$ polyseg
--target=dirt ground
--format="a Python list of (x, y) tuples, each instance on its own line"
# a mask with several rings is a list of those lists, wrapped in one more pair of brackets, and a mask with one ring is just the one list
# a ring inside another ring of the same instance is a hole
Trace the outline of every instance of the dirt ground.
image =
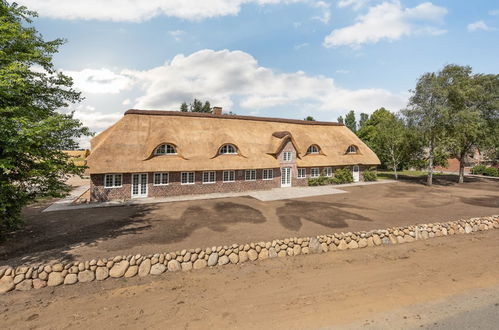
[(437, 176), (435, 186), (427, 187), (419, 180), (342, 188), (349, 193), (270, 202), (264, 202), (247, 197), (87, 209), (40, 213), (48, 204), (34, 205), (24, 210), (25, 228), (14, 233), (0, 245), (0, 264), (18, 265), (22, 263), (47, 262), (51, 260), (89, 260), (94, 258), (141, 253), (146, 254), (193, 248), (271, 240), (278, 238), (311, 236), (339, 231), (353, 231), (377, 229), (412, 224), (453, 220), (472, 217), (499, 214), (499, 181), (471, 178), (463, 185), (454, 184), (455, 177)]
[[(284, 258), (270, 259), (260, 262), (187, 272), (169, 273), (154, 277), (111, 280), (21, 292), (11, 292), (0, 298), (0, 328), (5, 329), (108, 329), (112, 328), (131, 329), (198, 329), (203, 328), (266, 329), (369, 328), (374, 329), (445, 328), (445, 322), (459, 322), (459, 328), (492, 329), (499, 319), (499, 229), (471, 234), (438, 238), (406, 244)], [(458, 299), (463, 304), (486, 311), (488, 316), (475, 321), (469, 317), (474, 311), (456, 307), (452, 301)], [(489, 326), (481, 326), (477, 322), (484, 322)]]

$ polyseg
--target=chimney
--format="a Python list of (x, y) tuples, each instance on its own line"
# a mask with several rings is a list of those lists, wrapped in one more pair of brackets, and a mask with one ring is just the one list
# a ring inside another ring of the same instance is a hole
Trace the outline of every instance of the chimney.
[(217, 116), (221, 116), (222, 114), (222, 107), (213, 107), (213, 114)]

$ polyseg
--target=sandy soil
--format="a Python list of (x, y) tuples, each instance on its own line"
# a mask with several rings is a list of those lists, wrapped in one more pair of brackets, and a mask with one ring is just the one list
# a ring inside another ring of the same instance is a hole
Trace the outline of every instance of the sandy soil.
[(418, 181), (410, 181), (343, 188), (349, 193), (270, 202), (264, 202), (248, 197), (88, 209), (40, 213), (45, 205), (36, 205), (25, 209), (26, 228), (12, 234), (8, 240), (0, 244), (0, 264), (17, 265), (21, 263), (45, 262), (56, 259), (73, 260), (89, 260), (94, 258), (141, 253), (146, 254), (192, 248), (270, 240), (278, 238), (311, 236), (339, 231), (352, 231), (367, 230), (421, 223), (453, 220), (472, 217), (499, 214), (499, 182), (477, 178), (469, 179), (461, 186), (439, 175), (435, 186), (429, 188)]
[[(112, 280), (24, 292), (11, 292), (0, 298), (0, 329), (28, 328), (33, 329), (96, 329), (111, 328), (134, 329), (139, 328), (162, 329), (236, 328), (243, 329), (311, 329), (355, 325), (376, 327), (380, 316), (391, 315), (390, 328), (409, 328), (405, 325), (418, 326), (463, 315), (463, 309), (432, 310), (432, 316), (421, 312), (421, 305), (442, 306), (434, 303), (462, 294), (466, 297), (474, 297), (473, 292), (486, 289), (488, 293), (499, 292), (499, 229), (475, 234), (438, 238), (408, 244), (285, 258), (272, 259), (260, 262), (181, 273), (164, 274), (157, 277)], [(492, 304), (490, 308), (496, 308), (499, 304)]]

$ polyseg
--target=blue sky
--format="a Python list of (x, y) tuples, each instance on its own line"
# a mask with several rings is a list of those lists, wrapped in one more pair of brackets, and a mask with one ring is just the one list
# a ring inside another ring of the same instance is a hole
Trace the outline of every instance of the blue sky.
[(138, 1), (112, 0), (18, 0), (40, 14), (34, 24), (47, 40), (61, 36), (69, 41), (55, 58), (56, 67), (74, 77), (76, 87), (81, 90), (87, 100), (72, 108), (83, 122), (98, 133), (116, 121), (129, 108), (177, 110), (182, 101), (190, 101), (196, 97), (239, 114), (299, 118), (311, 115), (320, 120), (333, 120), (350, 109), (369, 113), (382, 106), (396, 111), (405, 106), (410, 91), (421, 73), (438, 70), (447, 63), (470, 64), (476, 72), (499, 73), (499, 2), (490, 0), (460, 1), (334, 0), (160, 0)]

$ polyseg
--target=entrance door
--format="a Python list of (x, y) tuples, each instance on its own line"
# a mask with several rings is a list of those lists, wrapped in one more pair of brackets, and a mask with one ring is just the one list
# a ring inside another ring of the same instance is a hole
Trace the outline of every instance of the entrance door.
[(291, 185), (291, 167), (285, 167), (281, 168), (281, 187), (290, 187)]
[(360, 178), (360, 174), (359, 167), (358, 165), (354, 165), (353, 168), (353, 173), (352, 171), (353, 177), (354, 182), (359, 182)]
[(140, 174), (133, 174), (132, 177), (132, 198), (143, 197), (147, 197), (147, 177), (148, 177), (147, 173), (142, 173)]

